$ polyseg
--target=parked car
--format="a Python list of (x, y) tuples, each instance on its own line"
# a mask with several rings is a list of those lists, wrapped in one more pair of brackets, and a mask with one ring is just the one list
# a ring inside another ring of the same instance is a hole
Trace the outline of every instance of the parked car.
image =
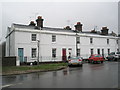
[(103, 61), (105, 61), (104, 57), (98, 54), (93, 54), (95, 55), (91, 55), (88, 60), (89, 63), (103, 63)]
[(119, 60), (120, 58), (120, 52), (111, 52), (106, 58), (109, 60), (114, 60), (112, 61)]
[(83, 65), (83, 61), (81, 57), (72, 57), (68, 59), (68, 66), (75, 66), (73, 65), (77, 66), (75, 65), (79, 66), (82, 66)]

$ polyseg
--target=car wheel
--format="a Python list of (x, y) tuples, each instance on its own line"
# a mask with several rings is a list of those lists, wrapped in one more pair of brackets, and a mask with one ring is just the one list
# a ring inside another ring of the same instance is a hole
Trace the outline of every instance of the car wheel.
[(71, 65), (67, 65), (70, 67), (71, 67)]
[(103, 63), (103, 61), (100, 62)]
[(113, 58), (112, 60), (115, 61), (117, 59)]
[(94, 61), (92, 59), (91, 63), (94, 64)]
[(84, 64), (79, 65), (82, 67), (83, 65)]
[(88, 62), (89, 63), (90, 63), (89, 59)]

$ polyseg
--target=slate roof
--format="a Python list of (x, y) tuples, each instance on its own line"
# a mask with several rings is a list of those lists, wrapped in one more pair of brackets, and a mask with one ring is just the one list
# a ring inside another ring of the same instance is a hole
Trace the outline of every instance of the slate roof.
[[(61, 32), (62, 31), (63, 32), (67, 32), (76, 33), (75, 30), (66, 30), (62, 28), (57, 28), (47, 27), (43, 27), (42, 30), (54, 31)], [(41, 29), (36, 29), (36, 26), (25, 25), (19, 24), (13, 24), (15, 28), (19, 28), (28, 29), (35, 30), (39, 30)], [(88, 31), (85, 32), (85, 31), (81, 32), (78, 33), (88, 34), (99, 35), (101, 35), (100, 32), (96, 33), (92, 33)], [(105, 36), (112, 36), (109, 34), (107, 35), (102, 35)]]

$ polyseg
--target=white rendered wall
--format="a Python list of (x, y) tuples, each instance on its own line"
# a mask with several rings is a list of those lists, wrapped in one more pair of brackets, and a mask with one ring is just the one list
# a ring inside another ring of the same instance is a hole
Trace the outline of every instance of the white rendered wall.
[[(42, 62), (47, 61), (62, 61), (62, 49), (65, 48), (66, 50), (66, 54), (68, 58), (69, 52), (68, 48), (72, 48), (72, 56), (75, 56), (76, 54), (76, 36), (72, 34), (60, 34), (65, 32), (50, 34), (54, 32), (51, 31), (51, 33), (47, 33), (42, 31), (33, 30), (29, 31), (18, 31), (16, 30), (15, 32), (10, 35), (12, 35), (11, 40), (11, 55), (16, 56), (18, 56), (18, 48), (24, 48), (24, 57), (27, 57), (27, 62), (33, 62), (37, 60), (37, 58), (32, 59), (31, 56), (31, 49), (33, 48), (37, 48), (38, 51), (38, 49), (37, 44), (39, 42), (35, 41), (31, 41), (31, 34), (37, 34), (37, 40), (40, 40), (40, 48), (39, 46), (40, 52), (40, 59), (38, 59)], [(87, 36), (83, 35), (80, 35), (80, 44), (78, 44), (78, 48), (80, 49), (80, 55), (85, 58), (90, 56), (91, 52), (90, 53), (90, 49), (92, 49), (94, 50), (94, 54), (97, 54), (97, 49), (100, 49), (100, 53), (102, 54), (102, 49), (104, 49), (104, 54), (108, 54), (108, 49), (110, 49), (110, 51), (114, 51), (117, 50), (118, 46), (116, 43), (116, 39), (115, 38), (111, 38), (111, 36), (108, 37), (96, 36), (93, 37), (93, 44), (90, 44), (90, 38), (87, 34)], [(52, 48), (56, 48), (56, 59), (53, 59), (52, 56)], [(56, 42), (52, 42), (52, 35), (56, 35)], [(8, 37), (6, 40), (6, 45), (7, 51), (5, 52), (8, 52)], [(107, 44), (107, 37), (109, 40), (109, 44)], [(8, 55), (8, 53), (5, 54)], [(37, 54), (38, 52), (37, 50)]]
[(15, 39), (15, 32), (14, 31), (10, 34), (9, 35), (6, 39), (6, 56), (15, 56), (15, 41), (14, 43)]

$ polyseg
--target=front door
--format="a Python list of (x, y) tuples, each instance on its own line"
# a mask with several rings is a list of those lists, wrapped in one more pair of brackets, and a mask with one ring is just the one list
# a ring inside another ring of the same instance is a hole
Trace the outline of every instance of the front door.
[(18, 48), (18, 55), (20, 62), (23, 62), (24, 60), (23, 48)]
[(66, 61), (67, 58), (66, 53), (66, 49), (64, 49), (66, 48), (62, 49), (62, 60), (65, 61)]

